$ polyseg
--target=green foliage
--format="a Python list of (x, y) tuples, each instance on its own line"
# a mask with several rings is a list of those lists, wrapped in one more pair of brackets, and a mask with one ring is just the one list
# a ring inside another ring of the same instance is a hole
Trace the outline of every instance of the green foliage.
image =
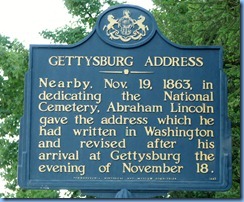
[(231, 121), (232, 129), (232, 135), (233, 183), (232, 188), (226, 192), (171, 192), (170, 194), (172, 198), (240, 198), (240, 117), (240, 4), (239, 0), (169, 0), (165, 1), (157, 0), (153, 0), (156, 7), (153, 11), (153, 13), (162, 32), (172, 41), (178, 44), (187, 45), (221, 45), (224, 49), (224, 71), (226, 72), (228, 79), (228, 107), (229, 117)]
[(23, 190), (19, 189), (16, 195), (16, 198), (48, 198), (52, 199), (53, 198), (57, 198), (59, 197), (59, 193), (57, 191), (53, 190), (47, 190), (49, 191), (45, 190)]
[(67, 25), (66, 26), (62, 28), (58, 28), (54, 31), (55, 32), (46, 30), (41, 32), (41, 34), (45, 39), (49, 39), (53, 41), (55, 43), (60, 43), (73, 44), (85, 37), (87, 34), (86, 28), (81, 25), (71, 27)]
[(92, 29), (95, 25), (98, 15), (106, 8), (104, 7), (112, 6), (117, 4), (119, 3), (115, 0), (92, 0), (94, 1), (86, 0), (63, 0), (66, 7), (67, 7), (68, 11), (76, 20), (68, 25), (66, 25), (62, 28), (59, 28), (53, 31), (50, 31), (46, 30), (42, 31), (41, 34), (44, 38), (49, 39), (56, 43), (63, 43), (72, 44), (77, 42), (84, 38)]
[(68, 12), (74, 16), (78, 16), (80, 19), (81, 23), (87, 26), (87, 28), (93, 28), (96, 22), (96, 19), (100, 13), (104, 10), (104, 5), (105, 7), (110, 6), (112, 6), (117, 4), (117, 1), (109, 0), (92, 0), (94, 1), (86, 0), (64, 0), (64, 3), (67, 8), (70, 11)]
[(18, 141), (19, 127), (19, 121), (23, 111), (23, 96), (24, 78), (24, 74), (27, 69), (28, 59), (28, 52), (24, 49), (23, 45), (16, 41), (11, 42), (7, 37), (0, 35), (0, 102), (0, 159), (0, 169), (2, 170), (1, 175), (7, 182), (6, 187), (10, 190), (15, 191), (16, 184), (17, 168)]

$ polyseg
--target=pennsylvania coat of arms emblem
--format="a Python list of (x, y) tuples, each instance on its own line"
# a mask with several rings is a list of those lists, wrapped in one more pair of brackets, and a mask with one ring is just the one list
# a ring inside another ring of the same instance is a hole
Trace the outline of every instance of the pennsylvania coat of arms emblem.
[(129, 10), (127, 10), (127, 9), (123, 11), (123, 15), (121, 18), (115, 19), (115, 18), (112, 14), (108, 14), (107, 19), (109, 23), (103, 27), (103, 31), (104, 29), (106, 31), (106, 35), (112, 40), (120, 40), (124, 42), (128, 42), (131, 40), (139, 40), (143, 38), (146, 34), (149, 29), (147, 25), (144, 24), (145, 18), (146, 20), (145, 16), (141, 15), (136, 19), (131, 18), (131, 14)]

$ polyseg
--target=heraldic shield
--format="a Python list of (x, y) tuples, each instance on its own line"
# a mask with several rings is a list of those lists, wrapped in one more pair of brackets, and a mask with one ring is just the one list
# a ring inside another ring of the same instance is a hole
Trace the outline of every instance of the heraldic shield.
[(118, 7), (107, 10), (105, 14), (100, 16), (102, 17), (98, 21), (98, 32), (101, 38), (105, 41), (111, 45), (126, 47), (133, 47), (144, 44), (146, 42), (151, 39), (151, 38), (155, 32), (155, 26), (156, 22), (155, 22), (153, 17), (145, 10), (141, 8), (137, 9), (133, 6), (127, 5)]

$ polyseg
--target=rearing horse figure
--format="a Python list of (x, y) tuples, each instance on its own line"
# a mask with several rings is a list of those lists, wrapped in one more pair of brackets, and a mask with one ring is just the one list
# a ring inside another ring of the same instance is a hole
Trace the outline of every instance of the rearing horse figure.
[(138, 31), (140, 28), (143, 32), (143, 36), (147, 35), (146, 34), (146, 30), (147, 32), (149, 30), (148, 26), (143, 24), (144, 20), (145, 22), (145, 17), (141, 15), (137, 18), (140, 20), (135, 21), (135, 24), (137, 24), (139, 28)]
[(104, 26), (103, 29), (104, 31), (107, 27), (107, 30), (106, 30), (108, 34), (110, 29), (115, 30), (114, 25), (117, 24), (118, 24), (118, 20), (116, 18), (115, 20), (113, 15), (108, 15), (107, 19), (109, 22), (109, 24)]

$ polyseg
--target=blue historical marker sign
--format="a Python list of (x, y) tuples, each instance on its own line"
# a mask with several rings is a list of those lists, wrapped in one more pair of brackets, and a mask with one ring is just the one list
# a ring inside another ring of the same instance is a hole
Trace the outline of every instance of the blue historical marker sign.
[(34, 189), (79, 189), (86, 193), (112, 193), (124, 188), (134, 193), (140, 192), (157, 195), (165, 190), (228, 190), (231, 185), (231, 141), (230, 126), (227, 114), (227, 86), (226, 77), (222, 69), (222, 48), (217, 46), (189, 47), (176, 45), (167, 40), (159, 31), (152, 15), (142, 8), (130, 5), (122, 5), (106, 10), (98, 19), (95, 29), (82, 41), (73, 45), (31, 45), (30, 50), (30, 68), (26, 75), (25, 88), (25, 109), (21, 124), (19, 151), (18, 179), (20, 187)]

